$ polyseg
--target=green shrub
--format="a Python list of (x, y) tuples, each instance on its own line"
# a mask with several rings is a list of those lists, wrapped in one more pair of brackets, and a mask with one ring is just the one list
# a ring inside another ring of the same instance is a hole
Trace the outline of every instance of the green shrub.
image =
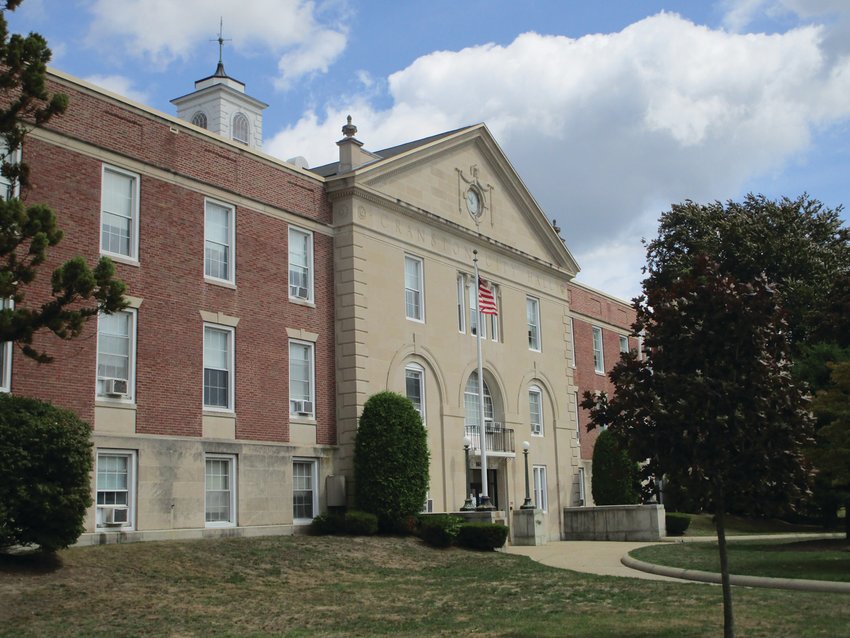
[(508, 533), (508, 529), (505, 525), (494, 523), (479, 522), (477, 523), (465, 523), (460, 526), (457, 537), (457, 544), (465, 548), (484, 550), (493, 550), (501, 547), (505, 544)]
[(447, 547), (453, 544), (464, 521), (460, 517), (448, 514), (434, 514), (432, 515), (424, 515), (419, 517), (419, 536), (427, 543), (435, 547)]
[(393, 392), (381, 392), (369, 398), (364, 406), (355, 440), (354, 468), (355, 472), (355, 499), (358, 509), (376, 514), (381, 531), (392, 532), (396, 521), (420, 511), (425, 500), (428, 486), (429, 456), (426, 431), (416, 410), (407, 398)]
[(689, 526), (691, 521), (691, 515), (683, 513), (670, 512), (665, 515), (666, 532), (668, 536), (682, 536)]
[(378, 520), (375, 515), (367, 512), (353, 510), (345, 513), (345, 529), (346, 533), (356, 536), (364, 536), (377, 534), (378, 528)]
[(629, 459), (628, 454), (618, 446), (616, 439), (608, 430), (603, 430), (599, 435), (595, 443), (593, 454), (592, 494), (596, 505), (620, 505), (639, 503), (638, 476), (637, 464)]
[(38, 545), (42, 550), (52, 551), (72, 545), (84, 530), (85, 510), (92, 504), (90, 478), (93, 464), (90, 426), (69, 411), (59, 409), (46, 402), (23, 397), (0, 394), (0, 547)]
[(403, 536), (417, 535), (419, 531), (419, 521), (416, 515), (409, 515), (397, 520), (394, 525), (394, 533)]
[(317, 536), (326, 535), (331, 535), (339, 533), (344, 529), (344, 520), (341, 515), (327, 513), (329, 514), (320, 514), (313, 519), (310, 525), (310, 533)]

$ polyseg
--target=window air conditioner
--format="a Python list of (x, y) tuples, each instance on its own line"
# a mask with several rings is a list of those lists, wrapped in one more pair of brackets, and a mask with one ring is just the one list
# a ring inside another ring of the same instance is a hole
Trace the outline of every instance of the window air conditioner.
[(127, 507), (116, 507), (114, 508), (103, 508), (103, 523), (108, 526), (121, 526), (126, 525), (129, 521), (129, 512)]
[(128, 395), (128, 381), (124, 379), (105, 379), (104, 382), (105, 394), (109, 396), (118, 397), (122, 397)]
[(313, 409), (313, 405), (311, 401), (301, 400), (292, 400), (292, 412), (297, 415), (302, 416), (308, 416), (312, 413)]

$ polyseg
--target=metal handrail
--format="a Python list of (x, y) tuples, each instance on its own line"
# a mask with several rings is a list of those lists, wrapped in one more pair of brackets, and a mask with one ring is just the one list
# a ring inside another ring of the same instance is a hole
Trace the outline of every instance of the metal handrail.
[[(485, 438), (488, 452), (492, 452), (515, 453), (514, 438), (514, 429), (503, 428), (501, 423), (487, 420), (485, 423)], [(480, 429), (478, 425), (465, 425), (465, 435), (470, 437), (471, 441), (471, 450), (476, 453), (480, 453)]]

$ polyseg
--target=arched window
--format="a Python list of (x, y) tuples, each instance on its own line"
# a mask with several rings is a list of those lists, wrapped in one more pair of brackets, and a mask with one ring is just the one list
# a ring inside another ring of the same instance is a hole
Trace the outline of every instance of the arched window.
[(232, 136), (234, 140), (245, 144), (249, 144), (249, 123), (247, 118), (243, 113), (238, 113), (233, 117)]
[(425, 422), (425, 373), (424, 369), (421, 365), (414, 363), (410, 363), (405, 368), (405, 390), (407, 398), (412, 402), (415, 408), (420, 415), (424, 426)]
[[(465, 424), (468, 429), (472, 428), (476, 430), (480, 423), (479, 415), (480, 413), (478, 387), (478, 372), (473, 372), (470, 376), (466, 385), (464, 395), (465, 419)], [(492, 426), (494, 419), (493, 401), (486, 380), (483, 385), (484, 393), (484, 415), (486, 426)]]
[(544, 430), (542, 392), (538, 386), (533, 385), (528, 388), (529, 404), (530, 424), (531, 434), (535, 436), (543, 436)]
[(191, 123), (201, 128), (205, 129), (208, 127), (206, 114), (201, 111), (199, 111), (194, 114), (192, 118)]

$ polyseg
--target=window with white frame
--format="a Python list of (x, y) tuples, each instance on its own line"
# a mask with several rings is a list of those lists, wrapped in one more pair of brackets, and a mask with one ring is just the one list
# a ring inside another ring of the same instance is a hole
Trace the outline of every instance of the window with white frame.
[(481, 335), (482, 339), (487, 339), (487, 324), (483, 317), (480, 313), (476, 314), (476, 297), (478, 293), (477, 286), (475, 285), (473, 276), (466, 276), (469, 313), (469, 318), (470, 334), (475, 336), (481, 325)]
[(295, 524), (309, 524), (318, 513), (317, 464), (316, 459), (294, 459), (293, 464), (293, 518)]
[(405, 312), (408, 319), (419, 321), (424, 321), (423, 267), (423, 262), (421, 258), (405, 255), (404, 260), (405, 304)]
[(458, 331), (462, 333), (466, 333), (466, 312), (465, 289), (466, 291), (465, 275), (459, 273), (457, 277), (457, 309)]
[(233, 283), (235, 279), (235, 262), (234, 258), (235, 232), (235, 209), (231, 206), (210, 200), (205, 200), (205, 246), (204, 273), (207, 278)]
[(528, 391), (530, 418), (531, 434), (535, 436), (543, 436), (544, 430), (542, 396), (541, 389), (537, 386), (531, 386)]
[(528, 335), (529, 350), (540, 351), (541, 347), (540, 328), (539, 300), (532, 297), (527, 297), (527, 313)]
[(569, 317), (569, 326), (571, 345), (570, 365), (574, 368), (576, 367), (575, 346), (574, 322), (573, 317)]
[(576, 425), (576, 434), (579, 439), (581, 435), (580, 418), (581, 409), (579, 401), (579, 392), (574, 392), (575, 409)]
[(215, 454), (207, 454), (205, 458), (205, 526), (210, 527), (228, 527), (236, 525), (236, 459), (235, 455)]
[[(470, 375), (466, 384), (464, 394), (465, 424), (467, 427), (477, 431), (480, 424), (480, 414), (479, 391), (478, 375), (477, 371), (473, 371)], [(494, 423), (494, 409), (493, 400), (486, 379), (483, 383), (484, 403), (484, 418), (486, 427), (497, 427)]]
[(620, 353), (629, 353), (629, 348), (628, 337), (623, 335), (619, 335), (619, 349)]
[(478, 289), (474, 282), (474, 276), (467, 274), (459, 273), (457, 279), (457, 301), (458, 331), (466, 334), (468, 325), (470, 335), (476, 336), (479, 324), (482, 326), (482, 338), (486, 339), (489, 332), (491, 339), (496, 342), (500, 341), (500, 332), (499, 317), (501, 302), (499, 286), (491, 282), (487, 282), (497, 308), (497, 314), (487, 314), (479, 313), (478, 317), (475, 312)]
[(134, 400), (135, 380), (135, 350), (136, 312), (131, 309), (109, 314), (101, 314), (98, 318), (97, 366), (97, 394), (98, 398)]
[[(13, 184), (9, 178), (0, 173), (0, 199), (10, 199), (17, 195), (19, 184)], [(11, 152), (6, 152), (7, 146), (0, 140), (0, 162), (7, 162), (11, 164), (16, 164), (20, 162), (21, 158), (19, 149)]]
[(204, 367), (203, 386), (203, 404), (205, 409), (232, 411), (234, 406), (234, 329), (224, 326), (204, 324), (204, 342), (203, 363)]
[(585, 474), (585, 467), (578, 467), (578, 475), (577, 479), (578, 483), (578, 492), (579, 506), (586, 506), (586, 497)]
[(315, 418), (314, 373), (314, 343), (290, 340), (289, 345), (290, 400), (290, 415), (311, 418)]
[(192, 124), (202, 128), (206, 129), (208, 125), (207, 117), (205, 113), (201, 111), (197, 111), (193, 116), (191, 122)]
[(604, 374), (604, 365), (603, 346), (602, 329), (592, 325), (592, 342), (593, 346), (594, 368), (595, 372), (599, 374)]
[(408, 364), (405, 369), (405, 390), (407, 398), (411, 401), (422, 419), (423, 426), (425, 423), (425, 379), (424, 368), (417, 364)]
[(101, 252), (108, 255), (122, 257), (134, 260), (138, 259), (139, 193), (139, 176), (124, 170), (105, 165), (102, 169), (101, 210)]
[[(11, 392), (12, 342), (0, 342), (0, 392)], [(0, 299), (0, 312), (13, 309), (14, 305), (13, 300), (9, 299)]]
[(96, 458), (96, 524), (97, 528), (116, 529), (135, 527), (135, 492), (136, 452), (131, 450), (115, 450), (99, 449)]
[(244, 144), (248, 144), (250, 139), (250, 128), (248, 119), (243, 113), (238, 113), (233, 117), (232, 132), (232, 138), (236, 141)]
[(547, 485), (546, 472), (546, 466), (536, 465), (533, 468), (534, 498), (535, 508), (540, 509), (544, 511), (548, 511)]
[(289, 227), (289, 298), (309, 302), (313, 301), (313, 233), (297, 228)]

